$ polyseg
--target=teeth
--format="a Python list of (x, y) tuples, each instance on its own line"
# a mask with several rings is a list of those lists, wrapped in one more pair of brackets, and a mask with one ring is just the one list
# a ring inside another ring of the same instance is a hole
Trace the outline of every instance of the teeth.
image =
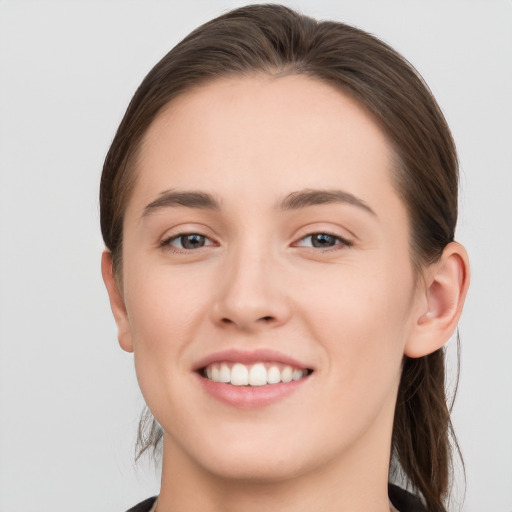
[(225, 383), (229, 383), (231, 380), (231, 373), (229, 368), (227, 364), (222, 364), (220, 368), (219, 377), (219, 382)]
[(280, 383), (281, 381), (281, 373), (278, 367), (276, 366), (271, 366), (268, 371), (267, 374), (267, 380), (268, 384), (273, 384)]
[(249, 379), (248, 383), (252, 386), (261, 386), (267, 384), (267, 373), (266, 369), (264, 365), (260, 363), (261, 364), (256, 364), (252, 366), (249, 372)]
[(246, 366), (237, 362), (231, 369), (231, 379), (230, 377), (231, 384), (238, 386), (249, 385), (249, 372)]
[(298, 380), (303, 377), (303, 372), (300, 370), (295, 369), (293, 372), (292, 377), (292, 378), (294, 381)]
[(307, 375), (307, 370), (303, 370), (284, 365), (278, 365), (274, 364), (269, 366), (262, 363), (257, 363), (249, 367), (240, 363), (236, 363), (231, 366), (227, 363), (209, 365), (206, 369), (204, 373), (207, 378), (215, 382), (228, 383), (237, 386), (262, 386), (268, 384), (287, 383), (298, 380)]
[(291, 367), (287, 366), (285, 366), (281, 372), (281, 381), (287, 383), (292, 381), (293, 373), (293, 371)]

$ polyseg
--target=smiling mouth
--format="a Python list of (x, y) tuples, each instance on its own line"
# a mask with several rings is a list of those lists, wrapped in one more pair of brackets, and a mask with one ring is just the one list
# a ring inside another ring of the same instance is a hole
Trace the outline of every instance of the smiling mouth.
[(248, 365), (241, 363), (222, 362), (210, 364), (199, 370), (201, 376), (213, 382), (220, 383), (230, 384), (234, 386), (264, 386), (301, 380), (312, 373), (312, 369), (302, 368), (298, 368), (280, 363), (266, 363), (260, 362)]

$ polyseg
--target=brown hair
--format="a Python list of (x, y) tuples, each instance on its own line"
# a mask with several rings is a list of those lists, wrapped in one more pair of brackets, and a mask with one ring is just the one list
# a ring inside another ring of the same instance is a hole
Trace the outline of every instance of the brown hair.
[[(422, 267), (436, 261), (447, 244), (453, 240), (457, 216), (458, 166), (454, 142), (442, 113), (427, 86), (411, 64), (380, 40), (361, 30), (341, 23), (315, 20), (278, 5), (252, 5), (231, 11), (199, 27), (172, 49), (148, 74), (136, 92), (118, 129), (105, 161), (100, 188), (101, 228), (106, 247), (112, 252), (114, 269), (117, 275), (121, 273), (124, 212), (134, 183), (137, 152), (145, 132), (163, 107), (178, 95), (218, 77), (258, 73), (277, 74), (301, 74), (321, 80), (350, 95), (368, 110), (387, 135), (396, 156), (395, 183), (408, 211), (411, 229), (411, 258), (419, 274)], [(413, 489), (421, 493), (430, 511), (441, 511), (448, 494), (451, 458), (450, 438), (453, 434), (445, 391), (444, 353), (442, 349), (419, 359), (405, 357), (397, 401), (393, 431), (391, 471), (402, 472)], [(143, 417), (139, 428), (140, 454), (151, 446), (156, 447), (162, 436), (162, 430), (148, 412)]]

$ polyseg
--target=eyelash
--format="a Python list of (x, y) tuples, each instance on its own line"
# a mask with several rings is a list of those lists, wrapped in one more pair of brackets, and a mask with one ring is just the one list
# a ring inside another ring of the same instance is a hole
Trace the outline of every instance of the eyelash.
[[(192, 232), (188, 233), (180, 233), (176, 235), (173, 235), (165, 239), (160, 243), (160, 247), (161, 247), (174, 253), (183, 254), (192, 252), (197, 249), (183, 249), (177, 248), (171, 245), (172, 242), (176, 240), (182, 239), (193, 236), (200, 237), (205, 240), (211, 240), (206, 236), (196, 232)], [(215, 244), (213, 243), (209, 244), (206, 244), (200, 247), (201, 248), (205, 246), (210, 246)]]
[[(171, 252), (179, 254), (186, 254), (202, 248), (206, 246), (211, 246), (216, 245), (208, 237), (196, 232), (192, 232), (188, 233), (180, 233), (169, 237), (165, 239), (160, 243), (160, 247), (170, 251)], [(320, 235), (323, 235), (334, 238), (336, 242), (335, 244), (326, 248), (316, 247), (308, 247), (312, 249), (317, 249), (321, 252), (328, 252), (352, 247), (353, 243), (350, 241), (336, 234), (324, 231), (317, 231), (309, 234), (303, 237), (297, 242), (295, 244), (302, 242), (309, 238)], [(192, 236), (201, 237), (201, 239), (208, 240), (213, 243), (205, 244), (198, 248), (180, 249), (171, 245), (173, 241)]]
[(311, 233), (300, 239), (299, 242), (302, 242), (307, 239), (316, 236), (320, 235), (324, 235), (333, 238), (338, 242), (333, 245), (326, 248), (321, 248), (309, 247), (313, 249), (318, 249), (323, 252), (327, 252), (335, 250), (339, 250), (344, 247), (349, 248), (354, 244), (352, 242), (336, 234), (324, 231), (317, 232)]

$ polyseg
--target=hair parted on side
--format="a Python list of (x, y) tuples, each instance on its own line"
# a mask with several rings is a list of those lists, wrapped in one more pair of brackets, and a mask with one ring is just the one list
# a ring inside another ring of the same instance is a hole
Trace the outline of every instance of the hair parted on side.
[[(142, 82), (130, 103), (105, 160), (100, 189), (101, 230), (106, 247), (112, 252), (115, 275), (122, 276), (123, 217), (136, 177), (137, 153), (144, 135), (161, 110), (177, 96), (205, 83), (222, 77), (260, 73), (272, 75), (301, 74), (324, 82), (351, 96), (369, 111), (387, 136), (395, 157), (394, 183), (407, 209), (410, 223), (411, 258), (418, 275), (423, 267), (437, 261), (446, 245), (453, 241), (457, 217), (458, 165), (454, 142), (443, 115), (427, 86), (411, 64), (381, 40), (361, 30), (339, 22), (314, 20), (279, 4), (246, 6), (229, 12), (197, 28), (160, 60)], [(419, 359), (404, 358), (393, 429), (391, 471), (403, 472), (411, 487), (422, 494), (429, 511), (442, 511), (449, 491), (451, 459), (451, 439), (458, 450), (451, 423), (445, 388), (444, 350), (440, 350)], [(152, 417), (144, 415), (139, 431), (139, 456), (152, 446), (156, 449), (163, 433)]]

